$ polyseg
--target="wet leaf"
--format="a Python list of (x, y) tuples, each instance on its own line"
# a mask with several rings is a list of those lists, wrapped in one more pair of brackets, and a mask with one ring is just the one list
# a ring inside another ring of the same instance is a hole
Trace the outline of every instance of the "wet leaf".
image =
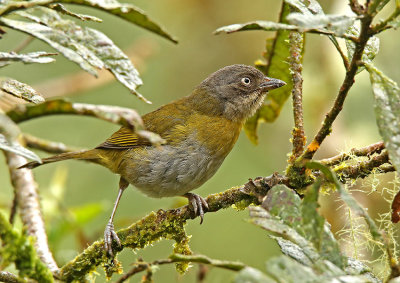
[(18, 54), (14, 52), (6, 53), (8, 52), (0, 52), (0, 67), (3, 67), (10, 64), (14, 62), (21, 62), (26, 64), (33, 63), (48, 63), (53, 62), (56, 60), (50, 57), (49, 56), (57, 55), (53, 53), (41, 52), (33, 52), (25, 54)]
[(2, 79), (4, 80), (0, 80), (0, 90), (4, 92), (14, 96), (36, 104), (41, 103), (45, 101), (43, 97), (35, 90), (30, 86), (13, 79)]
[[(127, 56), (104, 34), (94, 29), (79, 26), (72, 21), (61, 18), (58, 13), (50, 9), (41, 7), (32, 9), (36, 14), (40, 14), (40, 16), (33, 15), (25, 12), (18, 12), (18, 14), (35, 22), (41, 27), (51, 29), (44, 35), (50, 37), (49, 34), (53, 33), (54, 35), (48, 43), (52, 42), (52, 46), (61, 52), (69, 59), (79, 64), (81, 67), (95, 75), (96, 73), (95, 68), (106, 68), (125, 86), (133, 93), (146, 102), (150, 102), (141, 95), (135, 89), (142, 84), (139, 74)], [(72, 53), (75, 56), (69, 57)]]
[(390, 160), (399, 173), (400, 167), (400, 89), (396, 82), (387, 77), (379, 70), (370, 64), (366, 64), (366, 68), (370, 74), (370, 78), (375, 101), (375, 115), (379, 131), (382, 137), (389, 154)]
[(292, 13), (287, 16), (287, 21), (291, 24), (301, 28), (305, 31), (310, 30), (319, 30), (327, 32), (330, 32), (336, 36), (341, 36), (345, 35), (346, 31), (354, 22), (356, 18), (352, 16), (344, 15), (328, 15), (322, 14), (312, 15), (307, 15), (299, 13)]
[[(362, 57), (362, 61), (365, 63), (371, 63), (376, 56), (379, 51), (380, 41), (376, 36), (372, 36), (368, 41), (365, 47)], [(348, 57), (349, 61), (351, 61), (353, 57), (353, 55), (355, 51), (355, 44), (354, 42), (350, 40), (346, 40), (346, 45)], [(358, 26), (354, 25), (348, 29), (347, 33), (356, 37), (358, 37), (360, 32), (360, 30)], [(357, 71), (357, 73), (359, 73), (366, 68), (364, 66), (360, 66)]]
[(4, 135), (0, 134), (0, 149), (3, 150), (17, 154), (31, 160), (38, 161), (36, 162), (42, 163), (41, 159), (33, 152), (25, 148), (18, 143), (16, 142), (11, 142), (7, 141)]
[(298, 262), (304, 265), (308, 266), (312, 266), (312, 262), (303, 251), (302, 248), (290, 241), (284, 239), (280, 237), (273, 236), (269, 236), (272, 238), (276, 240), (282, 252), (283, 253), (288, 256), (294, 259)]
[(135, 6), (131, 4), (124, 3), (120, 3), (115, 0), (62, 0), (60, 1), (53, 1), (60, 3), (69, 3), (82, 5), (91, 7), (99, 9), (117, 16), (139, 26), (157, 34), (177, 44), (177, 40), (173, 36), (166, 32), (163, 28), (148, 17), (142, 10)]

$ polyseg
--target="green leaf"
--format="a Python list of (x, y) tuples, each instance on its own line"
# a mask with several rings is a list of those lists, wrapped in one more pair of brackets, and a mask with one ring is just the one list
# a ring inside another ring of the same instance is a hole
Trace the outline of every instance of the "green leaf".
[(280, 30), (293, 30), (297, 31), (298, 27), (294, 25), (290, 25), (282, 23), (279, 23), (267, 21), (253, 21), (255, 22), (251, 22), (240, 24), (234, 24), (226, 26), (221, 27), (214, 31), (214, 34), (227, 33), (227, 34), (235, 32), (251, 30), (277, 31)]
[[(257, 129), (260, 122), (273, 122), (278, 117), (283, 106), (290, 95), (293, 84), (291, 74), (287, 62), (290, 55), (290, 47), (288, 41), (290, 31), (282, 30), (276, 32), (273, 42), (267, 41), (267, 48), (268, 45), (272, 46), (264, 56), (268, 64), (264, 73), (270, 77), (278, 78), (288, 83), (282, 87), (269, 92), (261, 108), (245, 123), (244, 130), (249, 139), (255, 144), (258, 142)], [(283, 4), (280, 19), (281, 22), (286, 20), (286, 16), (290, 13), (290, 8), (287, 4)]]
[(300, 209), (301, 202), (300, 197), (285, 185), (276, 185), (270, 189), (261, 206), (273, 216), (275, 216), (289, 226), (298, 230), (302, 224)]
[(368, 3), (368, 14), (373, 15), (373, 16), (380, 12), (384, 7), (390, 0), (373, 0)]
[[(96, 76), (97, 74), (95, 67), (99, 68), (103, 67), (102, 62), (96, 58), (93, 58), (92, 54), (88, 49), (72, 39), (69, 35), (66, 35), (63, 31), (45, 26), (41, 24), (10, 19), (3, 17), (0, 20), (1, 23), (9, 27), (31, 35), (45, 42), (61, 53), (68, 59), (76, 63), (84, 70)], [(25, 15), (29, 15), (26, 12)]]
[(0, 79), (0, 90), (4, 92), (14, 96), (20, 98), (29, 102), (32, 102), (36, 104), (44, 102), (45, 100), (39, 93), (30, 86), (13, 79)]
[[(378, 53), (379, 51), (380, 41), (378, 37), (374, 36), (372, 36), (368, 41), (364, 49), (364, 51), (362, 57), (362, 61), (365, 63), (371, 63)], [(353, 57), (353, 55), (355, 51), (355, 43), (351, 40), (346, 40), (346, 45), (348, 57), (349, 61), (351, 61)], [(354, 25), (347, 30), (348, 35), (354, 35), (352, 36), (358, 37), (360, 33), (360, 29), (358, 26)], [(364, 66), (360, 66), (357, 71), (357, 73), (359, 73), (366, 68)]]
[(77, 18), (83, 21), (87, 21), (102, 22), (102, 19), (95, 17), (95, 16), (80, 14), (73, 12), (67, 9), (64, 5), (58, 3), (56, 4), (49, 5), (50, 8), (59, 12), (66, 15)]
[[(24, 10), (31, 7), (49, 5), (53, 3), (61, 3), (74, 4), (96, 8), (111, 14), (115, 15), (147, 30), (155, 33), (177, 44), (177, 40), (173, 36), (168, 33), (159, 25), (152, 20), (139, 8), (131, 4), (125, 3), (121, 3), (115, 0), (31, 0), (29, 1), (5, 1), (0, 3), (0, 15), (4, 15), (16, 10)], [(72, 12), (69, 12), (71, 16), (78, 15)], [(91, 20), (98, 19), (95, 17), (89, 16)]]
[(36, 162), (42, 163), (41, 159), (33, 152), (25, 148), (18, 143), (16, 142), (10, 142), (3, 136), (5, 135), (0, 134), (0, 149), (3, 150), (14, 153), (18, 155), (22, 156), (31, 160), (38, 161)]
[(55, 59), (48, 57), (50, 56), (57, 55), (53, 53), (41, 52), (33, 52), (25, 54), (18, 54), (13, 52), (7, 53), (9, 52), (0, 52), (0, 67), (3, 67), (8, 65), (14, 62), (21, 62), (25, 64), (34, 63), (48, 63), (53, 62), (56, 60)]
[[(37, 34), (42, 39), (61, 52), (69, 59), (79, 64), (83, 69), (95, 75), (97, 74), (94, 68), (106, 68), (125, 86), (133, 93), (146, 102), (150, 102), (141, 95), (135, 89), (142, 84), (139, 74), (127, 56), (104, 34), (94, 29), (79, 26), (72, 21), (61, 18), (57, 12), (47, 8), (39, 7), (30, 10), (41, 16), (35, 16), (29, 13), (23, 12), (18, 12), (18, 14), (37, 23), (30, 23), (37, 28), (43, 29)], [(31, 27), (27, 27), (28, 33)]]
[(323, 282), (319, 276), (314, 272), (312, 268), (303, 265), (292, 259), (287, 256), (282, 255), (278, 257), (273, 258), (267, 261), (266, 266), (267, 273), (275, 278), (279, 278), (279, 282)]
[(117, 16), (139, 26), (157, 34), (177, 44), (177, 40), (171, 35), (166, 32), (163, 28), (148, 17), (142, 10), (135, 6), (131, 4), (124, 3), (120, 3), (115, 0), (63, 0), (59, 1), (53, 1), (60, 3), (69, 3), (87, 6), (99, 9)]
[(301, 227), (303, 234), (307, 239), (311, 241), (317, 250), (321, 250), (322, 242), (323, 238), (322, 236), (324, 229), (325, 220), (317, 211), (319, 206), (318, 199), (320, 184), (319, 182), (315, 182), (315, 183), (307, 188), (305, 195), (300, 207), (301, 211)]
[(313, 15), (307, 15), (299, 13), (292, 13), (287, 16), (288, 22), (293, 25), (299, 27), (305, 31), (310, 30), (320, 30), (326, 32), (330, 32), (336, 36), (344, 36), (347, 30), (354, 22), (356, 18), (352, 16), (344, 15), (327, 15), (323, 14)]
[(273, 280), (265, 274), (259, 270), (251, 267), (247, 267), (238, 272), (233, 281), (235, 283), (273, 283), (277, 281)]
[(304, 253), (302, 248), (296, 244), (290, 241), (283, 239), (282, 237), (270, 236), (272, 238), (276, 240), (282, 252), (283, 253), (288, 256), (294, 259), (298, 262), (304, 265), (308, 266), (312, 266), (313, 262), (309, 259), (305, 253)]
[(397, 171), (400, 172), (400, 101), (400, 89), (397, 83), (387, 77), (379, 70), (369, 64), (365, 65), (370, 74), (370, 78), (375, 101), (375, 115), (380, 134), (382, 137), (389, 154), (390, 159), (392, 163), (396, 168)]

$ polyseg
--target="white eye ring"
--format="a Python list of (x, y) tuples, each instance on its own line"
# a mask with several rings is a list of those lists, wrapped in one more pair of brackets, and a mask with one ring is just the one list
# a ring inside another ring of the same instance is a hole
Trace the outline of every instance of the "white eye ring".
[(247, 86), (250, 85), (251, 81), (250, 79), (251, 78), (245, 77), (241, 79), (241, 83)]

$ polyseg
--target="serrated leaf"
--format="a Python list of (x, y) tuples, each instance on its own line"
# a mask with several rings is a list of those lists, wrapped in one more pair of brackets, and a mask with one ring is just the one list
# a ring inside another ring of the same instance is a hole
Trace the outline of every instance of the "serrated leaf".
[(286, 18), (290, 24), (301, 28), (305, 31), (310, 30), (320, 30), (328, 32), (332, 32), (336, 36), (343, 36), (346, 32), (349, 27), (353, 24), (356, 18), (354, 16), (344, 15), (327, 15), (323, 14), (313, 15), (306, 15), (299, 13), (291, 13)]
[(20, 98), (29, 102), (32, 102), (36, 104), (44, 102), (45, 100), (39, 93), (30, 86), (26, 84), (13, 79), (3, 79), (1, 80), (0, 81), (0, 90), (4, 92), (14, 96)]
[(48, 63), (53, 62), (56, 60), (55, 59), (48, 57), (50, 56), (57, 55), (53, 53), (41, 52), (33, 52), (25, 54), (18, 54), (14, 52), (0, 52), (0, 67), (3, 67), (8, 65), (14, 62), (21, 62), (25, 64), (34, 63)]
[(69, 35), (74, 41), (87, 48), (92, 54), (90, 57), (100, 61), (102, 66), (107, 69), (126, 87), (144, 101), (148, 102), (142, 95), (136, 92), (136, 88), (142, 84), (139, 74), (128, 57), (104, 34), (94, 29), (78, 26), (74, 22), (63, 19), (56, 13), (54, 11), (43, 8), (39, 10), (44, 12), (40, 20), (47, 25), (53, 28), (61, 30), (67, 35)]
[(64, 34), (64, 38), (56, 38), (59, 40), (78, 54), (86, 63), (81, 62), (80, 65), (88, 63), (92, 67), (108, 69), (116, 78), (133, 93), (146, 102), (150, 102), (141, 95), (135, 89), (142, 84), (138, 71), (134, 67), (132, 63), (126, 55), (105, 35), (99, 31), (77, 25), (72, 21), (63, 19), (55, 12), (47, 8), (36, 8), (32, 11), (40, 12), (40, 16), (35, 16), (29, 13), (23, 12), (18, 12), (18, 14), (30, 19), (60, 34)]
[[(1, 23), (9, 27), (31, 35), (45, 42), (61, 53), (68, 59), (78, 64), (81, 68), (95, 76), (97, 75), (97, 71), (93, 66), (94, 64), (98, 68), (102, 67), (101, 61), (94, 61), (89, 57), (93, 54), (87, 50), (87, 48), (79, 44), (70, 38), (70, 36), (59, 30), (48, 27), (41, 24), (10, 19), (3, 17), (0, 20)], [(26, 12), (25, 15), (29, 15)], [(89, 64), (88, 60), (91, 60)]]
[(41, 159), (33, 152), (25, 148), (18, 143), (14, 142), (8, 142), (4, 136), (5, 135), (0, 134), (0, 149), (17, 154), (31, 160), (38, 161), (36, 162), (42, 163)]
[(76, 13), (71, 11), (67, 9), (64, 5), (57, 3), (58, 4), (53, 4), (49, 6), (50, 8), (59, 12), (63, 14), (69, 15), (69, 16), (77, 18), (83, 21), (87, 21), (102, 22), (102, 19), (98, 18), (94, 16)]
[(382, 137), (389, 154), (390, 159), (392, 163), (396, 168), (397, 171), (400, 172), (400, 101), (400, 89), (397, 83), (387, 77), (379, 70), (370, 64), (366, 64), (366, 68), (370, 74), (370, 78), (375, 101), (375, 115), (380, 134)]
[[(364, 49), (362, 57), (362, 61), (366, 63), (371, 63), (376, 56), (379, 51), (380, 41), (378, 37), (374, 36), (372, 36), (368, 41)], [(346, 40), (346, 45), (348, 57), (349, 61), (351, 61), (353, 57), (353, 55), (355, 51), (355, 44), (354, 42), (350, 40)], [(360, 32), (360, 28), (358, 26), (354, 25), (347, 30), (348, 35), (354, 35), (352, 36), (358, 37)], [(366, 68), (364, 66), (360, 66), (357, 71), (357, 73), (359, 73)]]
[(259, 270), (251, 267), (246, 267), (236, 274), (236, 275), (233, 281), (235, 283), (273, 283), (277, 281), (273, 280), (265, 274)]
[(120, 3), (115, 0), (63, 0), (59, 1), (53, 1), (60, 3), (69, 3), (87, 6), (99, 9), (117, 16), (139, 26), (157, 34), (177, 44), (177, 40), (173, 36), (166, 32), (163, 28), (148, 17), (142, 10), (135, 6), (131, 4), (124, 3)]

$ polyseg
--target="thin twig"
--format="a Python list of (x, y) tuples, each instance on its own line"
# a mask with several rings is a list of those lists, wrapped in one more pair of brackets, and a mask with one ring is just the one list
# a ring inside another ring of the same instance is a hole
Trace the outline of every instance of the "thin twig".
[(26, 229), (27, 234), (33, 237), (36, 250), (39, 257), (53, 273), (57, 273), (58, 269), (57, 265), (50, 251), (47, 240), (47, 235), (45, 230), (45, 226), (40, 209), (39, 198), (35, 181), (31, 170), (27, 169), (17, 169), (28, 161), (23, 157), (9, 152), (5, 152), (6, 159), (10, 174), (12, 184), (16, 193), (16, 196), (22, 221)]
[(383, 164), (389, 163), (389, 157), (387, 151), (383, 151), (382, 153), (373, 157), (366, 161), (360, 162), (356, 165), (342, 166), (333, 171), (338, 175), (339, 180), (344, 181), (347, 179), (351, 179), (364, 178), (368, 176), (373, 173), (375, 169), (379, 170), (380, 166), (385, 165)]
[(332, 42), (339, 53), (341, 57), (346, 70), (350, 69), (349, 68), (349, 64), (350, 64), (348, 59), (346, 55), (345, 55), (338, 42), (334, 36), (328, 36), (331, 41)]
[(77, 151), (81, 150), (81, 149), (73, 147), (68, 146), (63, 143), (59, 142), (50, 141), (50, 140), (43, 139), (24, 133), (21, 135), (25, 142), (26, 146), (31, 148), (33, 149), (37, 149), (46, 152), (56, 154)]
[(62, 100), (52, 100), (36, 105), (19, 105), (14, 109), (6, 113), (15, 123), (23, 122), (32, 119), (49, 115), (63, 114), (80, 115), (93, 117), (128, 127), (135, 131), (136, 134), (144, 138), (155, 145), (159, 145), (165, 142), (160, 136), (154, 133), (144, 130), (143, 122), (139, 114), (135, 110), (123, 107), (104, 105), (98, 105), (79, 103), (73, 103)]
[(18, 200), (17, 195), (15, 190), (14, 189), (13, 196), (12, 207), (11, 205), (9, 220), (10, 224), (12, 224), (14, 223), (16, 212), (17, 214)]
[(138, 273), (148, 269), (152, 266), (175, 263), (180, 262), (187, 262), (205, 264), (217, 267), (234, 271), (239, 271), (246, 267), (246, 265), (240, 262), (224, 261), (212, 259), (206, 256), (202, 255), (192, 255), (172, 254), (169, 259), (157, 260), (150, 263), (144, 262), (140, 262), (134, 263), (135, 266), (121, 277), (114, 283), (121, 283), (123, 282), (132, 276)]
[(13, 52), (18, 53), (20, 52), (30, 44), (35, 38), (36, 37), (30, 36), (29, 36), (23, 40), (16, 48), (14, 48)]
[(15, 283), (22, 283), (27, 282), (23, 279), (18, 277), (14, 274), (6, 271), (0, 271), (0, 282)]
[(140, 261), (136, 263), (134, 263), (135, 266), (130, 270), (121, 276), (115, 283), (121, 283), (127, 280), (134, 275), (147, 269), (151, 267), (151, 266), (155, 266), (159, 265), (175, 263), (170, 259), (164, 259), (162, 260), (157, 260), (150, 263)]
[(376, 153), (380, 153), (385, 147), (383, 142), (382, 141), (367, 146), (362, 148), (357, 149), (355, 148), (351, 149), (349, 152), (340, 154), (332, 157), (320, 160), (319, 162), (324, 165), (329, 166), (334, 166), (342, 162), (350, 159), (354, 157), (354, 156), (358, 157), (363, 156), (370, 156)]
[(304, 133), (303, 117), (302, 94), (302, 88), (303, 80), (301, 72), (302, 72), (302, 61), (303, 43), (304, 35), (300, 33), (296, 32), (290, 32), (289, 36), (290, 50), (290, 57), (289, 62), (293, 85), (292, 92), (293, 111), (294, 121), (294, 128), (292, 131), (293, 138), (292, 141), (293, 146), (292, 150), (292, 154), (289, 159), (289, 163), (293, 163), (303, 152), (306, 141)]
[(358, 69), (359, 65), (359, 61), (361, 60), (364, 49), (370, 36), (370, 26), (372, 18), (366, 15), (361, 19), (361, 30), (358, 42), (357, 42), (352, 60), (349, 68), (346, 73), (344, 80), (331, 110), (327, 113), (321, 128), (315, 136), (312, 142), (308, 146), (304, 154), (300, 157), (300, 161), (303, 160), (310, 160), (314, 155), (319, 148), (321, 144), (324, 140), (331, 132), (332, 125), (335, 120), (342, 109), (343, 105), (348, 93), (354, 82), (354, 78)]

